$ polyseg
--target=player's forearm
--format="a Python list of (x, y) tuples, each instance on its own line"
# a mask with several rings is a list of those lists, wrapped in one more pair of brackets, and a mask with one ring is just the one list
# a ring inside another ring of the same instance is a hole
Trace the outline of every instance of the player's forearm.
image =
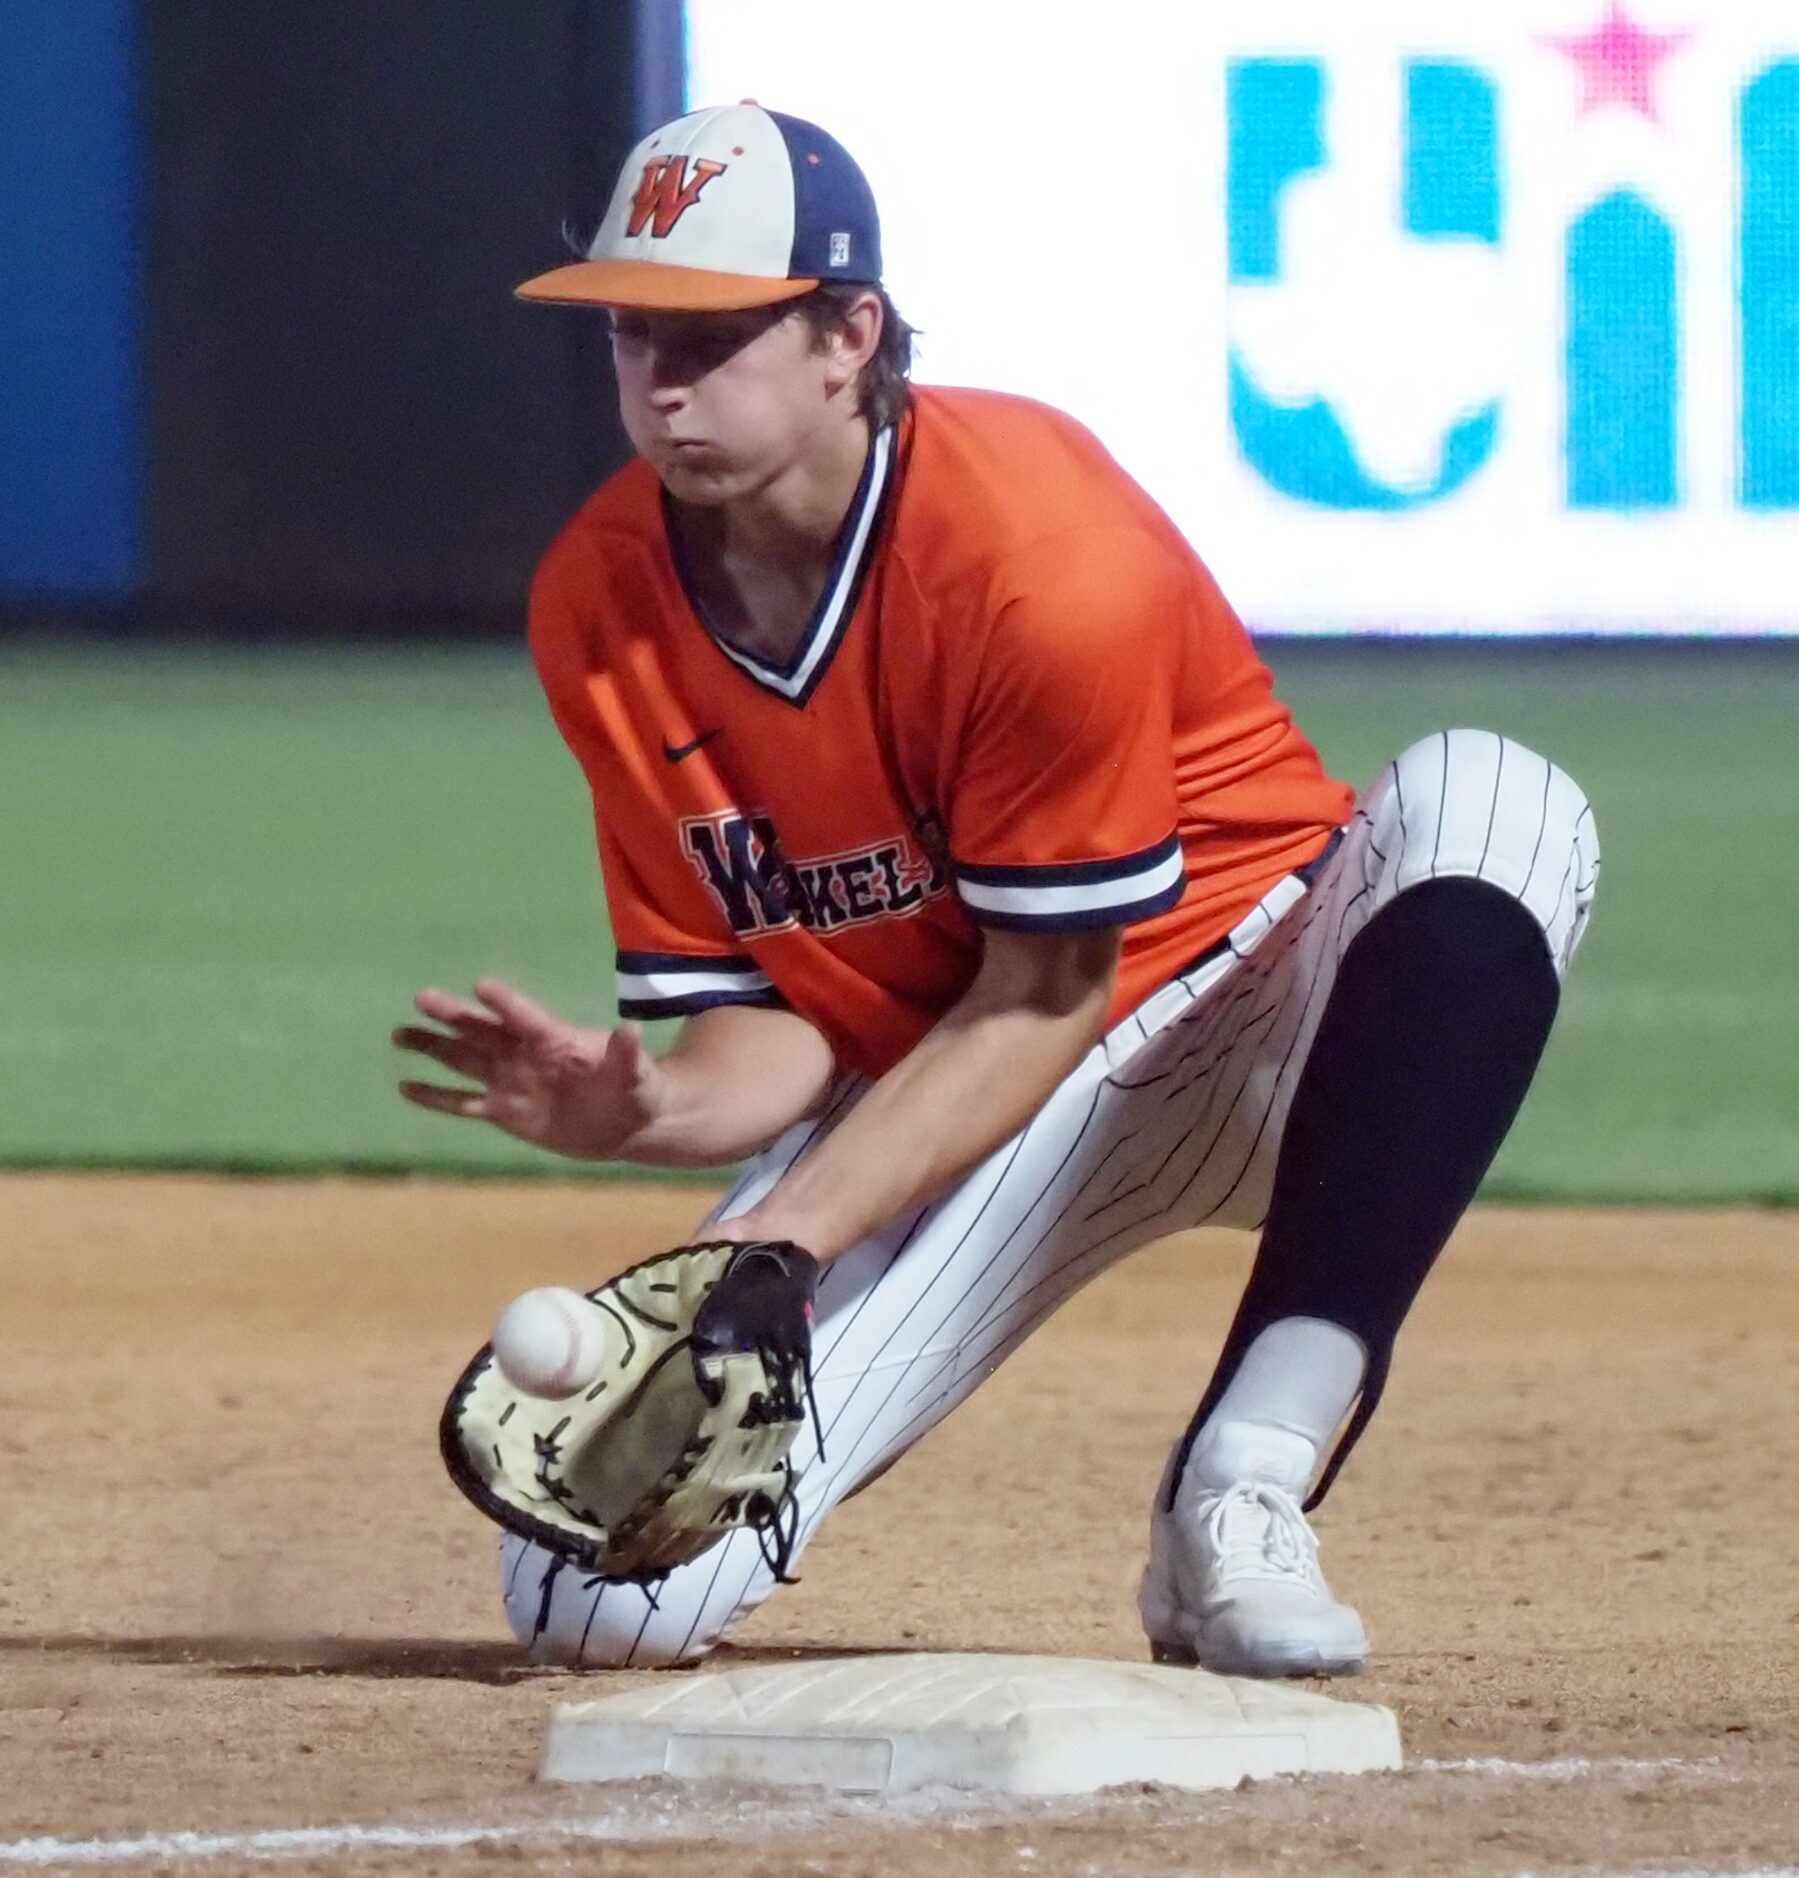
[(757, 1206), (731, 1224), (746, 1236), (794, 1240), (827, 1262), (894, 1219), (939, 1196), (1020, 1129), (1056, 1089), (1101, 1034), (1112, 993), (1112, 957), (1098, 953), (1114, 936), (1096, 935), (1084, 969), (1020, 1002), (1006, 986), (979, 980), (907, 1057), (881, 1078), (828, 1137), (789, 1172)]
[(658, 1060), (653, 1114), (622, 1148), (620, 1157), (647, 1165), (696, 1168), (723, 1165), (759, 1151), (816, 1106), (835, 1072), (830, 1048), (818, 1031), (791, 1012), (725, 1007), (689, 1019), (672, 1049)]

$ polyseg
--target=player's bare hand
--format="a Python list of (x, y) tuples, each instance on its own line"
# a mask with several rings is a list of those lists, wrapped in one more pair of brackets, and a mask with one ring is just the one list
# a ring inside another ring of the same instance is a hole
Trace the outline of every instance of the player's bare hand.
[(501, 981), (487, 979), (474, 985), (476, 1004), (434, 988), (420, 992), (414, 1001), (420, 1013), (443, 1028), (406, 1025), (391, 1033), (396, 1047), (423, 1055), (477, 1087), (463, 1088), (410, 1079), (400, 1082), (400, 1093), (414, 1104), (446, 1114), (486, 1121), (510, 1134), (564, 1155), (586, 1159), (615, 1158), (654, 1116), (660, 1074), (635, 1025), (623, 1024), (612, 1030), (577, 1027)]

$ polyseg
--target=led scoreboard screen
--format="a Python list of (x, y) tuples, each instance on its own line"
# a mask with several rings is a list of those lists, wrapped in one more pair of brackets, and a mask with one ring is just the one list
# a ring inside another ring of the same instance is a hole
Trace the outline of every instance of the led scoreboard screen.
[(689, 105), (753, 99), (831, 128), (868, 170), (883, 216), (888, 287), (920, 337), (918, 379), (1012, 389), (1059, 405), (1089, 424), (1178, 521), (1252, 625), (1269, 632), (1799, 633), (1799, 9), (1752, 0), (1509, 0), (1469, 9), (1430, 0), (1295, 0), (1249, 9), (1139, 0), (1057, 9), (1035, 0), (912, 0), (902, 9), (817, 0), (688, 0)]

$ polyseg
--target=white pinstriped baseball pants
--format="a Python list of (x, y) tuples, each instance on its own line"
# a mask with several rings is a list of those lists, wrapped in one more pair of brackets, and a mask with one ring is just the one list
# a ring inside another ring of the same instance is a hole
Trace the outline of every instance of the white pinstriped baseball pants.
[[(1566, 773), (1518, 744), (1485, 731), (1453, 730), (1416, 743), (1381, 774), (1312, 883), (1283, 879), (1230, 937), (1229, 949), (1160, 989), (1094, 1047), (1024, 1129), (934, 1205), (904, 1217), (828, 1266), (819, 1289), (814, 1368), (824, 1459), (809, 1427), (797, 1439), (800, 1549), (838, 1502), (908, 1449), (1080, 1286), (1133, 1249), (1171, 1232), (1207, 1223), (1257, 1229), (1264, 1221), (1287, 1112), (1344, 951), (1370, 918), (1401, 890), (1434, 877), (1476, 877), (1512, 894), (1539, 922), (1558, 973), (1564, 972), (1587, 921), (1601, 861), (1591, 808)], [(509, 1535), (500, 1548), (504, 1602), (514, 1633), (538, 1661), (597, 1666), (657, 1666), (701, 1657), (774, 1588), (755, 1534), (742, 1530), (650, 1591), (590, 1577)], [(836, 1088), (825, 1116), (792, 1129), (748, 1166), (713, 1220), (755, 1202), (868, 1085), (850, 1077)]]

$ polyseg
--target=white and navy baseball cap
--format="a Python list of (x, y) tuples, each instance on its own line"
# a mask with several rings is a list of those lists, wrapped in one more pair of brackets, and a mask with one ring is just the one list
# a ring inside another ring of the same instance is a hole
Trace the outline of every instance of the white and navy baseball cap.
[(840, 143), (813, 124), (748, 103), (693, 112), (651, 133), (630, 154), (586, 259), (531, 279), (515, 290), (523, 300), (665, 311), (721, 311), (766, 306), (807, 293), (826, 280), (873, 282), (881, 277), (880, 231), (874, 200), (864, 174)]

